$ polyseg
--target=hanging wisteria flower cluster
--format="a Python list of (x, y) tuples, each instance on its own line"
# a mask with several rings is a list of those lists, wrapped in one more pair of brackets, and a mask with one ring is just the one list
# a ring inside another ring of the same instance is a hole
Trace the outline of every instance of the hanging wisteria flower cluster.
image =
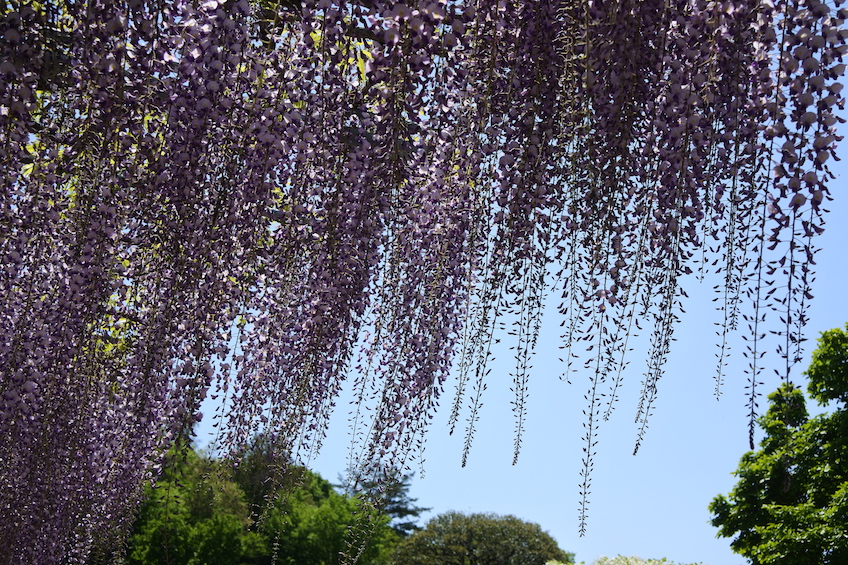
[[(842, 0), (475, 0), (255, 0), (56, 0), (37, 3), (4, 2), (0, 28), (0, 564), (81, 562), (119, 547), (141, 491), (172, 441), (190, 434), (204, 396), (215, 393), (228, 413), (223, 444), (236, 447), (260, 430), (275, 436), (289, 458), (304, 457), (320, 446), (333, 405), (346, 378), (358, 395), (353, 424), (355, 466), (365, 469), (404, 465), (417, 451), (450, 369), (457, 368), (459, 385), (450, 420), (458, 426), (467, 407), (466, 448), (470, 447), (496, 328), (515, 319), (516, 456), (521, 442), (530, 358), (549, 289), (559, 295), (568, 365), (580, 350), (590, 379), (582, 492), (587, 493), (597, 426), (611, 408), (632, 329), (646, 323), (653, 335), (638, 414), (644, 430), (678, 316), (682, 276), (700, 268), (718, 269), (726, 329), (749, 332), (752, 412), (765, 330), (777, 330), (788, 367), (798, 358), (816, 234), (820, 233), (835, 147), (846, 37)], [(768, 310), (779, 312), (780, 325), (765, 325)]]

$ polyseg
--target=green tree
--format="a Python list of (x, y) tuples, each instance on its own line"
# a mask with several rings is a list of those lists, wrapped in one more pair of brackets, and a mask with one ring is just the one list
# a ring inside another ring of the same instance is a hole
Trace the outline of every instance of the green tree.
[(359, 497), (350, 497), (337, 493), (330, 483), (315, 473), (304, 470), (300, 484), (295, 490), (278, 497), (264, 513), (260, 521), (260, 530), (276, 547), (276, 561), (283, 565), (337, 565), (351, 543), (356, 546), (365, 542), (360, 557), (360, 563), (383, 563), (399, 538), (388, 525), (390, 518), (381, 512), (371, 510)]
[(327, 497), (331, 485), (310, 480), (307, 471), (302, 467), (290, 464), (288, 455), (273, 437), (261, 433), (254, 436), (233, 458), (227, 461), (232, 470), (232, 479), (245, 494), (248, 505), (254, 517), (259, 517), (269, 508), (275, 504), (281, 493), (293, 491), (306, 484), (324, 491), (324, 495), (314, 492), (314, 499), (320, 501)]
[(785, 384), (769, 396), (770, 407), (759, 423), (766, 433), (759, 450), (744, 455), (735, 474), (739, 479), (731, 494), (717, 496), (709, 506), (719, 536), (734, 537), (730, 548), (751, 560), (752, 565), (823, 565), (848, 563), (848, 407), (848, 324), (846, 330), (834, 329), (822, 333), (806, 374), (809, 380), (808, 393), (821, 405), (834, 405), (836, 411), (809, 418), (802, 392), (792, 384)]
[(390, 526), (400, 538), (404, 538), (421, 529), (417, 522), (421, 514), (432, 509), (414, 505), (418, 500), (408, 495), (414, 473), (410, 475), (400, 475), (384, 476), (378, 479), (360, 480), (357, 484), (344, 486), (348, 495), (353, 495), (357, 492), (367, 492), (376, 494), (376, 501), (382, 512), (391, 518)]
[(333, 565), (339, 561), (339, 556), (351, 545), (361, 550), (360, 563), (382, 563), (402, 536), (387, 525), (393, 516), (379, 503), (376, 508), (358, 495), (363, 491), (369, 492), (367, 485), (343, 494), (336, 492), (333, 485), (318, 475), (300, 466), (288, 464), (288, 457), (274, 437), (266, 434), (257, 434), (229, 463), (233, 471), (233, 480), (245, 494), (258, 531), (274, 546), (277, 563)]
[(257, 562), (265, 555), (271, 554), (265, 537), (248, 529), (251, 524), (250, 513), (242, 490), (225, 474), (226, 468), (213, 459), (200, 455), (190, 448), (183, 452), (170, 454), (165, 470), (154, 488), (148, 490), (148, 499), (142, 507), (129, 542), (128, 561), (131, 565), (237, 565)]
[[(593, 562), (593, 565), (675, 565), (675, 563), (671, 562), (664, 558), (658, 559), (643, 559), (634, 556), (628, 557), (620, 555), (612, 558), (604, 556), (600, 557)], [(700, 565), (692, 563), (691, 565)]]
[(399, 537), (388, 525), (390, 517), (379, 511), (370, 511), (360, 498), (338, 494), (329, 483), (317, 474), (294, 465), (283, 470), (263, 467), (267, 446), (257, 440), (235, 471), (229, 461), (218, 461), (198, 454), (190, 449), (169, 456), (169, 462), (155, 488), (149, 489), (147, 502), (143, 505), (129, 542), (128, 561), (131, 565), (269, 565), (273, 562), (283, 565), (338, 565), (341, 554), (351, 546), (362, 547), (360, 562), (366, 565), (384, 563)]
[(551, 560), (573, 564), (574, 555), (559, 548), (555, 540), (537, 524), (525, 522), (513, 516), (501, 516), (493, 514), (465, 514), (449, 512), (431, 519), (424, 528), (405, 539), (396, 547), (390, 559), (391, 565), (542, 565)]

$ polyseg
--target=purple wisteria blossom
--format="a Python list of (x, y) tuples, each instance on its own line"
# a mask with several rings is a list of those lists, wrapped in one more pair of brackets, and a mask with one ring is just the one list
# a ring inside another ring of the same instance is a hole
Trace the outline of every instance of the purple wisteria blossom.
[(51, 0), (39, 3), (11, 0), (0, 15), (0, 564), (81, 563), (119, 551), (146, 481), (155, 476), (169, 445), (190, 435), (204, 397), (215, 393), (227, 413), (221, 443), (236, 448), (260, 430), (278, 439), (281, 456), (302, 460), (319, 448), (341, 386), (350, 379), (359, 406), (352, 416), (355, 474), (406, 465), (417, 455), (451, 369), (459, 373), (450, 422), (458, 427), (467, 407), (466, 450), (470, 450), (495, 330), (515, 319), (515, 455), (521, 445), (529, 367), (551, 281), (560, 299), (567, 376), (574, 360), (590, 374), (582, 489), (584, 521), (597, 428), (613, 405), (630, 333), (641, 324), (653, 333), (638, 414), (644, 432), (678, 316), (682, 277), (705, 264), (724, 277), (719, 299), (727, 331), (750, 332), (750, 407), (753, 421), (764, 333), (776, 331), (787, 374), (799, 357), (816, 237), (821, 232), (836, 148), (847, 33), (842, 0), (480, 0), (476, 2), (435, 0), (174, 0)]

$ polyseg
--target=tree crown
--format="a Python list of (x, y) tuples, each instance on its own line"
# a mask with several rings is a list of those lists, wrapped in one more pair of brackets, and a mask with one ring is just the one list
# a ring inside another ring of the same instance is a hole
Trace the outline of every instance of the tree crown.
[(719, 528), (719, 535), (734, 538), (731, 544), (733, 550), (751, 560), (754, 565), (777, 564), (795, 565), (844, 563), (848, 556), (848, 530), (845, 519), (848, 515), (848, 410), (843, 403), (848, 387), (843, 365), (848, 357), (848, 342), (842, 329), (822, 332), (808, 373), (810, 395), (820, 401), (839, 400), (840, 404), (834, 412), (808, 418), (803, 392), (790, 383), (785, 383), (769, 396), (770, 406), (759, 422), (765, 433), (760, 450), (746, 454), (735, 473), (739, 480), (730, 495), (716, 497), (709, 506), (713, 516), (712, 523)]

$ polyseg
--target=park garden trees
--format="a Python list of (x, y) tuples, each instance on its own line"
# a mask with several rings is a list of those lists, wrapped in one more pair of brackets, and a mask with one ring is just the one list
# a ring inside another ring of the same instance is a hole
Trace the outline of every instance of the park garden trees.
[[(773, 329), (788, 371), (799, 356), (816, 236), (821, 230), (836, 143), (846, 35), (842, 0), (616, 0), (611, 2), (546, 0), (304, 0), (296, 2), (236, 0), (9, 0), (0, 5), (0, 457), (0, 565), (84, 560), (97, 544), (121, 545), (144, 490), (173, 444), (189, 436), (205, 396), (221, 400), (222, 444), (237, 451), (260, 430), (275, 436), (278, 460), (306, 459), (319, 448), (339, 392), (349, 382), (357, 405), (351, 416), (355, 474), (367, 477), (406, 466), (418, 453), (452, 367), (459, 375), (449, 420), (466, 434), (465, 456), (471, 446), (496, 328), (515, 322), (515, 458), (522, 444), (530, 363), (545, 299), (553, 280), (563, 324), (564, 373), (584, 364), (588, 375), (581, 517), (585, 514), (598, 423), (614, 405), (630, 331), (642, 326), (652, 335), (638, 419), (644, 433), (680, 309), (684, 277), (700, 267), (718, 269), (725, 331), (750, 326), (750, 404), (753, 419), (764, 336)], [(781, 312), (774, 327), (763, 318), (769, 308)]]
[(146, 501), (141, 507), (128, 542), (127, 560), (130, 565), (152, 565), (160, 563), (188, 564), (209, 562), (224, 565), (239, 565), (264, 555), (270, 557), (270, 549), (267, 539), (248, 528), (252, 522), (251, 513), (239, 487), (222, 476), (220, 467), (213, 461), (189, 449), (182, 451), (175, 449), (170, 454), (166, 469), (153, 488), (148, 490)]
[(796, 386), (787, 382), (769, 396), (770, 406), (759, 422), (765, 433), (759, 451), (747, 453), (742, 459), (736, 472), (738, 482), (730, 494), (716, 497), (710, 505), (713, 525), (719, 527), (719, 535), (733, 538), (732, 549), (750, 560), (753, 565), (834, 565), (848, 562), (848, 398), (848, 325), (845, 330), (835, 329), (823, 332), (806, 373), (809, 379), (808, 393), (817, 403), (835, 408), (831, 413), (808, 417), (803, 394)]
[(423, 528), (402, 541), (393, 551), (390, 558), (391, 565), (543, 565), (549, 561), (573, 563), (574, 555), (561, 550), (555, 540), (537, 524), (525, 522), (513, 516), (501, 516), (493, 514), (465, 514), (449, 512), (431, 519)]
[[(208, 458), (188, 449), (183, 453), (171, 453), (173, 460), (147, 497), (133, 526), (126, 557), (128, 565), (200, 565), (204, 564), (235, 565), (338, 565), (351, 543), (350, 534), (366, 509), (362, 500), (337, 493), (325, 479), (303, 468), (289, 466), (285, 485), (271, 481), (260, 482), (262, 492), (257, 492), (256, 477), (244, 472), (233, 473), (232, 462)], [(376, 513), (370, 517), (372, 529), (368, 541), (361, 546), (360, 564), (369, 565), (384, 564), (391, 549), (400, 538), (388, 525), (389, 515)], [(249, 492), (262, 499), (261, 507), (252, 506)]]
[(432, 509), (416, 506), (417, 499), (410, 497), (409, 492), (414, 473), (407, 475), (387, 475), (362, 480), (357, 484), (348, 484), (344, 485), (347, 494), (352, 495), (363, 492), (371, 493), (377, 499), (380, 510), (392, 519), (390, 525), (397, 535), (402, 539), (419, 530), (418, 520), (421, 514)]
[[(671, 562), (664, 558), (658, 559), (642, 559), (635, 556), (627, 557), (620, 555), (612, 558), (606, 556), (600, 557), (592, 562), (592, 565), (677, 565), (673, 562)], [(692, 565), (700, 565), (698, 564), (689, 564)]]

